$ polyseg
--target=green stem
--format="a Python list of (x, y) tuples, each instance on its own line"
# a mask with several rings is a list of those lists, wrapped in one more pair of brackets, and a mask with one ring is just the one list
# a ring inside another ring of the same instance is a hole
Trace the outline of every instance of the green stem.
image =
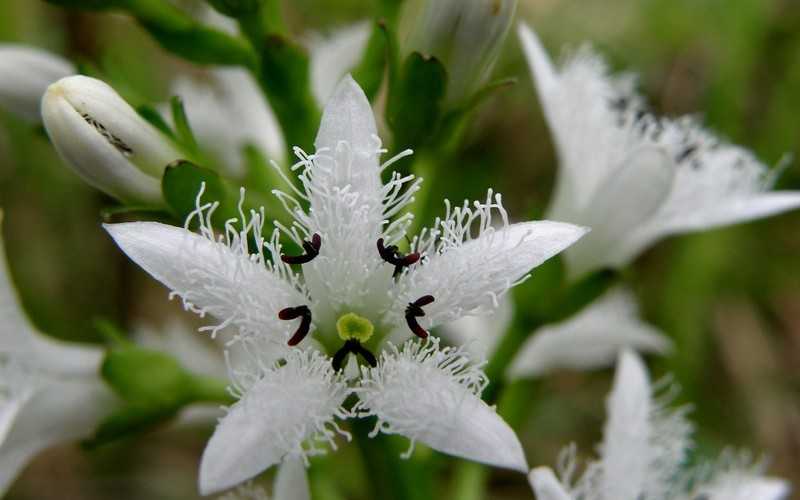
[(211, 377), (199, 376), (194, 375), (191, 379), (188, 391), (193, 402), (216, 403), (227, 405), (233, 404), (235, 400), (231, 394), (227, 391), (227, 384), (225, 381)]
[(459, 461), (456, 466), (453, 481), (453, 485), (451, 498), (454, 500), (484, 500), (486, 491), (486, 485), (488, 481), (489, 471), (486, 466), (474, 462), (464, 461)]
[(374, 419), (353, 419), (351, 426), (356, 443), (361, 452), (368, 477), (371, 483), (369, 487), (375, 498), (381, 498), (387, 500), (429, 500), (434, 498), (432, 475), (430, 469), (424, 466), (428, 461), (418, 460), (413, 456), (409, 459), (403, 459), (401, 455), (407, 447), (407, 440), (380, 433), (373, 438), (368, 436), (374, 427)]

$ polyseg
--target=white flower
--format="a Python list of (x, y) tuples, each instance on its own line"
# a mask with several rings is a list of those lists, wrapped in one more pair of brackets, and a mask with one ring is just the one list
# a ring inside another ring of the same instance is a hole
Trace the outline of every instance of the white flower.
[(186, 113), (198, 144), (220, 163), (221, 170), (233, 178), (242, 178), (246, 173), (246, 162), (242, 149), (249, 144), (255, 146), (270, 159), (282, 160), (285, 155), (285, 146), (281, 130), (274, 115), (261, 90), (254, 79), (246, 70), (234, 68), (215, 68), (195, 77), (181, 76), (173, 82), (171, 92), (183, 99)]
[(364, 54), (371, 32), (371, 23), (364, 21), (340, 28), (325, 36), (318, 34), (313, 34), (309, 41), (309, 67), (312, 92), (318, 103), (323, 105), (329, 100), (342, 78), (357, 66)]
[(634, 91), (635, 80), (631, 75), (611, 76), (603, 60), (587, 47), (574, 53), (558, 68), (554, 67), (533, 31), (521, 24), (519, 33), (557, 149), (560, 163), (555, 193), (548, 214), (550, 218), (578, 223), (592, 228), (592, 234), (565, 254), (572, 277), (605, 266), (617, 268), (624, 266), (655, 241), (669, 235), (697, 231), (764, 217), (800, 206), (800, 192), (769, 192), (775, 177), (747, 150), (727, 143), (701, 127), (693, 118), (685, 117), (676, 119), (658, 118), (645, 111), (643, 101)]
[(3, 320), (0, 338), (0, 496), (2, 496), (25, 465), (40, 451), (53, 445), (89, 436), (116, 399), (100, 380), (98, 372), (103, 353), (100, 348), (62, 342), (40, 334), (27, 318), (21, 308), (12, 285), (2, 245), (0, 240), (0, 316)]
[(608, 417), (604, 431), (604, 441), (599, 447), (601, 458), (588, 463), (580, 477), (576, 478), (575, 447), (566, 448), (559, 462), (560, 480), (549, 468), (541, 467), (531, 471), (529, 478), (538, 500), (778, 500), (788, 496), (789, 486), (785, 481), (761, 476), (762, 465), (752, 465), (749, 459), (725, 452), (717, 464), (704, 465), (692, 470), (685, 469), (685, 461), (691, 445), (690, 434), (693, 426), (686, 420), (686, 408), (671, 410), (665, 406), (669, 401), (655, 399), (646, 369), (640, 358), (631, 351), (623, 351), (620, 355), (613, 388), (607, 402)]
[(90, 184), (124, 201), (155, 204), (161, 203), (161, 178), (167, 165), (182, 156), (169, 139), (141, 117), (109, 86), (101, 81), (83, 76), (70, 76), (50, 85), (42, 99), (42, 113), (45, 126), (53, 144), (63, 159)]
[(42, 95), (50, 84), (62, 78), (75, 73), (75, 67), (68, 61), (59, 56), (43, 50), (22, 45), (10, 44), (0, 44), (0, 107), (18, 115), (31, 122), (39, 122), (41, 118), (40, 107)]
[[(520, 443), (508, 425), (478, 397), (486, 379), (461, 349), (441, 348), (426, 330), (466, 315), (492, 312), (505, 292), (526, 277), (530, 270), (582, 237), (586, 229), (549, 221), (509, 224), (499, 196), (490, 193), (485, 202), (448, 207), (446, 216), (412, 240), (410, 254), (402, 255), (394, 244), (403, 240), (412, 215), (400, 215), (421, 181), (394, 173), (384, 185), (380, 175), (394, 160), (380, 164), (381, 147), (369, 101), (351, 77), (344, 78), (324, 111), (313, 156), (297, 150), (300, 161), (292, 167), (300, 184), (291, 193), (275, 192), (294, 220), (290, 227), (279, 226), (268, 241), (262, 237), (264, 212), (228, 224), (224, 235), (215, 236), (208, 219), (216, 204), (201, 205), (186, 223), (200, 222), (201, 234), (149, 221), (105, 226), (128, 256), (181, 297), (188, 309), (218, 318), (210, 331), (232, 326), (249, 358), (229, 364), (235, 392), (240, 398), (221, 421), (204, 454), (200, 476), (200, 491), (209, 494), (245, 481), (286, 458), (306, 457), (320, 452), (339, 435), (347, 435), (336, 423), (352, 414), (341, 406), (348, 395), (355, 392), (360, 400), (354, 412), (379, 417), (375, 432), (399, 433), (444, 452), (498, 466), (527, 471)], [(340, 370), (350, 358), (366, 362), (358, 378), (348, 381)], [(305, 252), (299, 256), (282, 255), (279, 232), (293, 240)], [(385, 341), (390, 336), (401, 342), (413, 335), (429, 339), (423, 345), (411, 339), (399, 348)], [(303, 339), (311, 333), (320, 349)], [(290, 266), (302, 264), (302, 278)]]
[(517, 0), (417, 0), (409, 5), (403, 17), (403, 30), (406, 34), (403, 51), (410, 53), (415, 51), (427, 56), (432, 55), (443, 63), (448, 72), (447, 99), (451, 104), (466, 99), (481, 85), (486, 81), (500, 53), (511, 25), (517, 5)]
[(512, 379), (539, 376), (556, 369), (590, 370), (611, 365), (621, 350), (628, 348), (643, 352), (663, 353), (670, 349), (672, 343), (658, 330), (640, 319), (636, 300), (630, 291), (620, 288), (609, 291), (575, 316), (557, 324), (543, 327), (533, 334), (521, 348), (506, 374)]

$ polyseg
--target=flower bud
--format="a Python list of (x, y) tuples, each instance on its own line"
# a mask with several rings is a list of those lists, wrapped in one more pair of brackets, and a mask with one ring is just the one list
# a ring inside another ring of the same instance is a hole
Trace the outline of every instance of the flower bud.
[(40, 106), (41, 98), (48, 86), (59, 79), (75, 73), (75, 68), (70, 62), (58, 56), (36, 48), (12, 44), (0, 44), (0, 108), (10, 111), (28, 121), (35, 123), (41, 121)]
[(64, 160), (76, 170), (87, 182), (121, 200), (127, 202), (158, 204), (162, 203), (160, 183), (165, 167), (183, 156), (171, 141), (145, 120), (110, 87), (104, 82), (84, 76), (72, 76), (58, 81), (48, 88), (42, 100), (42, 114), (45, 127), (56, 149)]
[(404, 13), (405, 53), (417, 52), (440, 59), (449, 74), (446, 100), (452, 103), (467, 98), (485, 82), (499, 54), (516, 10), (517, 0), (415, 0)]

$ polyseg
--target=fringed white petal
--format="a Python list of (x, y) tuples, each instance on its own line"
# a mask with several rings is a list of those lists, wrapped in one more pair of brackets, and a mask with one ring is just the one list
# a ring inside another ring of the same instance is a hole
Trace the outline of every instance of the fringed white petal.
[(286, 148), (280, 127), (272, 110), (252, 76), (245, 69), (231, 68), (216, 68), (199, 77), (180, 77), (172, 85), (172, 93), (182, 98), (193, 131), (201, 147), (208, 148), (212, 156), (221, 163), (220, 167), (232, 177), (240, 178), (246, 174), (246, 161), (243, 155), (243, 148), (247, 145), (254, 145), (269, 158), (279, 161), (284, 160)]
[(703, 464), (683, 477), (683, 481), (690, 491), (686, 497), (689, 500), (701, 498), (705, 500), (782, 500), (788, 497), (791, 491), (791, 487), (787, 481), (777, 478), (765, 476), (766, 462), (762, 460), (754, 460), (749, 452), (736, 452), (732, 450), (726, 450), (715, 463)]
[(311, 500), (311, 496), (305, 466), (301, 461), (295, 460), (285, 460), (279, 467), (275, 478), (274, 487), (274, 500)]
[(537, 500), (572, 500), (572, 498), (550, 468), (546, 467), (537, 467), (530, 471), (528, 478), (532, 488), (536, 496)]
[[(302, 268), (308, 288), (315, 302), (313, 310), (315, 317), (331, 323), (347, 307), (362, 305), (361, 314), (384, 309), (388, 298), (386, 292), (391, 283), (391, 268), (380, 259), (376, 244), (378, 239), (383, 237), (387, 246), (402, 238), (409, 223), (409, 216), (400, 216), (386, 226), (412, 200), (420, 182), (412, 176), (401, 176), (395, 172), (387, 184), (382, 184), (381, 173), (393, 160), (381, 165), (378, 157), (385, 152), (378, 137), (372, 109), (364, 93), (349, 74), (340, 83), (325, 109), (315, 143), (316, 152), (313, 156), (296, 149), (300, 161), (291, 168), (300, 171), (298, 178), (301, 186), (295, 186), (292, 193), (275, 192), (295, 222), (290, 228), (281, 227), (298, 245), (318, 233), (321, 237), (321, 248), (318, 256)], [(309, 211), (303, 209), (304, 201), (308, 201)]]
[(612, 391), (607, 401), (608, 416), (604, 430), (604, 440), (600, 447), (601, 457), (599, 461), (591, 463), (576, 486), (575, 495), (580, 498), (667, 498), (679, 473), (690, 445), (689, 437), (692, 427), (685, 418), (686, 408), (670, 410), (665, 407), (671, 395), (667, 394), (664, 401), (653, 400), (653, 392), (644, 363), (633, 351), (625, 350), (620, 355)]
[(648, 487), (648, 468), (652, 459), (652, 451), (650, 446), (654, 431), (650, 418), (653, 408), (649, 377), (642, 361), (630, 351), (623, 351), (620, 355), (612, 391), (607, 400), (607, 416), (602, 447), (602, 489), (606, 498), (638, 498)]
[[(271, 368), (263, 367), (262, 373), (254, 373), (239, 401), (229, 408), (227, 415), (223, 417), (204, 451), (201, 464), (199, 486), (202, 494), (212, 494), (244, 482), (285, 459), (305, 459), (309, 456), (324, 453), (326, 443), (335, 448), (334, 438), (340, 434), (349, 438), (336, 424), (336, 418), (346, 418), (348, 414), (341, 406), (349, 391), (342, 378), (333, 371), (329, 359), (314, 351), (294, 349), (287, 356), (284, 364), (276, 363)], [(237, 393), (242, 388), (234, 386)]]
[(672, 190), (674, 167), (665, 150), (658, 146), (643, 146), (632, 151), (617, 170), (601, 183), (588, 205), (587, 210), (580, 222), (593, 229), (591, 233), (565, 252), (569, 273), (573, 278), (609, 264), (615, 267), (625, 262), (626, 252), (624, 244), (630, 233), (654, 216), (664, 203)]
[(522, 347), (507, 372), (507, 376), (512, 379), (539, 376), (557, 369), (589, 370), (611, 365), (622, 350), (628, 348), (642, 352), (665, 353), (671, 346), (670, 340), (655, 328), (640, 319), (637, 304), (629, 290), (614, 288), (574, 317), (558, 324), (541, 328)]
[[(290, 268), (279, 260), (280, 247), (275, 236), (270, 243), (261, 238), (260, 216), (253, 214), (253, 220), (240, 232), (229, 225), (226, 235), (217, 238), (210, 228), (210, 224), (204, 224), (203, 234), (196, 234), (184, 229), (153, 222), (139, 222), (104, 225), (121, 249), (136, 263), (182, 298), (185, 308), (204, 316), (208, 314), (218, 319), (220, 323), (205, 328), (214, 333), (231, 325), (244, 334), (261, 333), (284, 339), (289, 337), (292, 324), (278, 319), (278, 311), (286, 307), (296, 306), (307, 302)], [(253, 237), (257, 243), (258, 253), (250, 255), (248, 243)], [(265, 257), (265, 248), (271, 252), (272, 258)]]
[(401, 314), (406, 304), (426, 295), (432, 295), (436, 300), (425, 308), (426, 315), (419, 322), (428, 328), (452, 321), (466, 315), (488, 314), (498, 307), (499, 301), (508, 290), (525, 279), (531, 270), (568, 247), (584, 235), (587, 229), (569, 224), (549, 221), (543, 221), (509, 224), (500, 196), (489, 191), (485, 203), (475, 202), (472, 206), (467, 202), (453, 209), (448, 202), (445, 219), (438, 219), (431, 230), (424, 230), (411, 246), (423, 255), (423, 262), (403, 275), (391, 314)]
[(320, 105), (324, 105), (332, 95), (337, 86), (343, 77), (356, 67), (363, 56), (371, 31), (370, 22), (360, 22), (355, 24), (338, 29), (327, 36), (318, 35), (313, 37), (310, 44), (310, 75), (312, 92)]
[(470, 363), (462, 350), (449, 347), (440, 348), (438, 339), (431, 338), (426, 342), (409, 341), (400, 350), (392, 345), (382, 354), (377, 368), (363, 368), (361, 386), (355, 389), (360, 399), (353, 411), (361, 416), (376, 416), (378, 420), (373, 433), (401, 434), (411, 440), (410, 454), (415, 442), (419, 441), (441, 452), (494, 466), (527, 472), (527, 464), (521, 445), (514, 432), (493, 409), (480, 399), (480, 394), (486, 384), (486, 378), (479, 366)]
[(498, 308), (491, 314), (480, 316), (465, 316), (452, 322), (440, 326), (438, 333), (449, 342), (455, 345), (463, 347), (469, 354), (471, 359), (484, 359), (489, 357), (498, 343), (509, 327), (513, 318), (514, 307), (513, 302), (509, 296), (505, 296), (499, 300)]

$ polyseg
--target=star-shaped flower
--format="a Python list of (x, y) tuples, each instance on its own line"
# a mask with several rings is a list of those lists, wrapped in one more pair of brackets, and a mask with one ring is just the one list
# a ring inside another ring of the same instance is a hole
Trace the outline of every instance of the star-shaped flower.
[(538, 500), (781, 500), (789, 494), (789, 485), (783, 480), (762, 476), (762, 464), (753, 465), (747, 454), (724, 453), (717, 463), (702, 465), (693, 469), (685, 469), (685, 461), (692, 444), (690, 437), (692, 426), (686, 419), (686, 408), (668, 409), (665, 401), (655, 398), (645, 366), (639, 357), (631, 351), (624, 351), (620, 354), (613, 389), (607, 401), (608, 416), (600, 449), (601, 457), (587, 464), (582, 475), (576, 479), (575, 447), (567, 448), (560, 459), (560, 480), (548, 467), (539, 467), (530, 472), (529, 478)]
[(40, 334), (26, 317), (17, 299), (6, 264), (5, 254), (0, 239), (0, 315), (3, 319), (0, 341), (0, 496), (2, 496), (25, 465), (39, 452), (55, 444), (90, 436), (99, 422), (114, 405), (116, 399), (99, 377), (99, 368), (103, 355), (102, 348), (63, 342)]
[(773, 215), (800, 206), (800, 192), (769, 192), (776, 177), (747, 150), (728, 143), (703, 128), (692, 118), (659, 118), (646, 111), (643, 100), (635, 91), (635, 78), (628, 74), (613, 77), (602, 59), (587, 47), (574, 53), (559, 67), (554, 66), (533, 31), (521, 24), (519, 34), (559, 156), (559, 169), (555, 193), (547, 217), (592, 227), (590, 235), (565, 253), (571, 275), (575, 276), (603, 267), (621, 268), (657, 240), (669, 235), (698, 231)]
[[(199, 487), (205, 494), (231, 487), (254, 476), (287, 457), (305, 457), (322, 451), (319, 443), (334, 444), (335, 435), (348, 435), (336, 422), (354, 415), (378, 417), (375, 432), (397, 433), (438, 450), (496, 466), (526, 470), (525, 456), (512, 429), (479, 397), (487, 379), (459, 348), (441, 347), (428, 330), (467, 314), (490, 313), (507, 290), (527, 277), (529, 271), (579, 239), (587, 230), (570, 224), (546, 221), (510, 224), (499, 196), (490, 192), (485, 201), (447, 207), (447, 214), (412, 240), (407, 254), (398, 249), (413, 216), (400, 214), (411, 201), (420, 181), (394, 172), (384, 184), (380, 176), (398, 156), (381, 165), (378, 157), (383, 153), (369, 101), (351, 77), (343, 79), (324, 111), (313, 156), (296, 149), (300, 161), (291, 168), (299, 173), (292, 193), (275, 192), (294, 220), (290, 228), (279, 225), (269, 240), (263, 238), (264, 211), (241, 216), (241, 227), (230, 221), (224, 236), (217, 237), (209, 226), (214, 204), (200, 205), (186, 225), (199, 220), (202, 234), (154, 222), (135, 222), (105, 226), (120, 247), (137, 263), (181, 297), (188, 309), (220, 319), (212, 331), (232, 325), (249, 358), (231, 365), (234, 392), (240, 399), (220, 422), (203, 456)], [(282, 233), (304, 250), (299, 256), (282, 254), (279, 237)], [(343, 403), (353, 393), (360, 400), (349, 410)], [(343, 369), (357, 360), (364, 364), (360, 371)], [(292, 268), (302, 265), (302, 276)]]

